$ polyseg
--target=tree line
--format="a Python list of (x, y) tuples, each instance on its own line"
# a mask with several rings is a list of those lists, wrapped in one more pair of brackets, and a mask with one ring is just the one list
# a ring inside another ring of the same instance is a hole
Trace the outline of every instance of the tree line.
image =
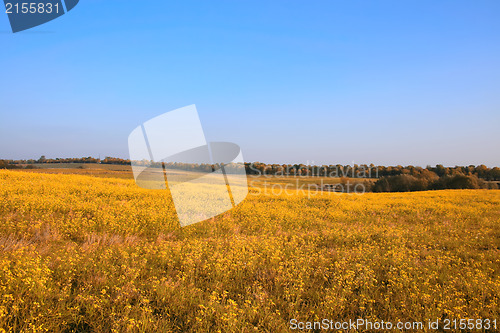
[[(333, 165), (278, 164), (269, 164), (258, 162), (246, 162), (244, 167), (247, 174), (253, 176), (280, 176), (313, 177), (350, 178), (373, 179), (371, 190), (375, 192), (392, 192), (446, 189), (459, 189), (498, 188), (498, 181), (500, 181), (500, 167), (490, 168), (484, 165), (474, 166), (475, 165), (447, 167), (440, 165), (423, 167), (415, 166), (379, 166), (363, 164), (343, 165), (339, 164)], [(36, 164), (79, 163), (90, 163), (124, 165), (131, 165), (131, 160), (107, 156), (103, 159), (90, 157), (74, 158), (47, 158), (43, 155), (39, 159), (17, 160), (0, 160), (0, 169), (36, 168)], [(218, 169), (217, 165), (203, 164), (168, 163), (168, 167), (186, 170), (208, 172)], [(162, 167), (162, 163), (153, 163), (152, 167)], [(134, 164), (143, 164), (147, 161), (134, 161)]]

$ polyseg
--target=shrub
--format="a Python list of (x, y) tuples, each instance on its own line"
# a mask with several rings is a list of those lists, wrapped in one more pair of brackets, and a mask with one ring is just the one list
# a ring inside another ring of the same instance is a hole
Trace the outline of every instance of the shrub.
[(383, 177), (376, 182), (373, 189), (374, 192), (399, 192), (420, 191), (427, 190), (433, 182), (438, 177), (433, 173), (426, 173), (418, 176), (404, 175), (400, 175)]
[(459, 175), (447, 176), (442, 177), (437, 181), (433, 183), (433, 189), (473, 189), (488, 188), (488, 184), (481, 180), (477, 176), (473, 175), (469, 175), (457, 174)]
[(19, 169), (22, 167), (11, 163), (10, 161), (6, 160), (0, 160), (0, 169)]
[(488, 189), (499, 189), (498, 183), (494, 182), (489, 182), (488, 185)]

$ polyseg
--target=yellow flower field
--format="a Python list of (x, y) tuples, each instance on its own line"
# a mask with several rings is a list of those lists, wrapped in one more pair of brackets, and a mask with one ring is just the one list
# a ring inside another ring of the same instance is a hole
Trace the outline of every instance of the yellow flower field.
[(440, 319), (481, 318), (500, 319), (500, 190), (459, 190), (406, 193), (369, 193), (362, 195), (320, 193), (310, 196), (301, 193), (276, 196), (254, 188), (242, 204), (218, 217), (183, 228), (179, 226), (173, 205), (166, 191), (141, 190), (131, 179), (93, 177), (86, 175), (32, 173), (0, 170), (0, 331), (103, 332), (290, 332), (290, 320), (317, 321), (326, 318), (337, 321), (361, 318), (388, 321), (424, 321)]

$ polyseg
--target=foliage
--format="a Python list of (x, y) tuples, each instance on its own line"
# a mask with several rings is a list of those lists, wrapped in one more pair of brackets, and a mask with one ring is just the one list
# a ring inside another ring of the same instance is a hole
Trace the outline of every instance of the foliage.
[[(246, 174), (251, 175), (310, 176), (339, 178), (343, 177), (354, 178), (376, 178), (403, 175), (410, 175), (418, 178), (427, 177), (430, 173), (439, 177), (450, 176), (457, 174), (470, 175), (474, 175), (481, 179), (489, 181), (500, 181), (500, 167), (489, 168), (484, 165), (475, 166), (473, 165), (466, 166), (444, 167), (443, 165), (429, 166), (425, 168), (412, 166), (379, 166), (362, 164), (344, 165), (339, 164), (333, 165), (277, 164), (269, 164), (258, 162), (245, 162)], [(90, 157), (74, 158), (48, 158), (42, 156), (37, 160), (3, 160), (8, 164), (55, 164), (80, 163), (93, 163), (117, 165), (131, 165), (131, 160), (107, 156), (103, 159)], [(213, 170), (217, 169), (217, 165), (205, 165), (203, 164), (190, 166), (195, 170)], [(184, 165), (177, 166), (170, 164), (171, 167), (182, 169), (189, 169)], [(152, 165), (161, 169), (161, 163), (153, 161)], [(140, 160), (133, 163), (140, 163)]]
[(402, 192), (417, 191), (432, 190), (455, 189), (496, 189), (499, 187), (493, 182), (488, 183), (474, 175), (466, 175), (459, 173), (452, 175), (445, 175), (439, 178), (437, 175), (429, 176), (420, 175), (417, 177), (409, 175), (402, 175), (383, 177), (376, 182), (373, 187), (373, 192)]

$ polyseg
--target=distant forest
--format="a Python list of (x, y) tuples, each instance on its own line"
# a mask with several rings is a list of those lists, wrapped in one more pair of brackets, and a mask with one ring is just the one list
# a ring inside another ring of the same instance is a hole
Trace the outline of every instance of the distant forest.
[[(376, 192), (397, 192), (448, 189), (497, 189), (500, 181), (500, 167), (490, 168), (484, 165), (475, 166), (473, 165), (465, 166), (445, 167), (441, 165), (423, 167), (413, 166), (376, 166), (372, 164), (352, 165), (325, 165), (283, 164), (267, 164), (259, 162), (244, 163), (247, 175), (263, 176), (329, 177), (345, 179), (347, 178), (370, 179), (374, 181), (363, 182), (369, 186), (368, 190)], [(91, 157), (75, 158), (60, 158), (52, 159), (41, 156), (38, 160), (0, 160), (0, 169), (19, 169), (23, 168), (30, 169), (37, 168), (36, 164), (55, 163), (88, 163), (126, 165), (131, 165), (131, 160), (112, 157), (101, 159)], [(216, 165), (205, 164), (197, 165), (178, 163), (169, 163), (170, 167), (187, 170), (195, 170), (206, 171), (218, 169)], [(157, 163), (156, 167), (161, 167), (161, 164)]]

